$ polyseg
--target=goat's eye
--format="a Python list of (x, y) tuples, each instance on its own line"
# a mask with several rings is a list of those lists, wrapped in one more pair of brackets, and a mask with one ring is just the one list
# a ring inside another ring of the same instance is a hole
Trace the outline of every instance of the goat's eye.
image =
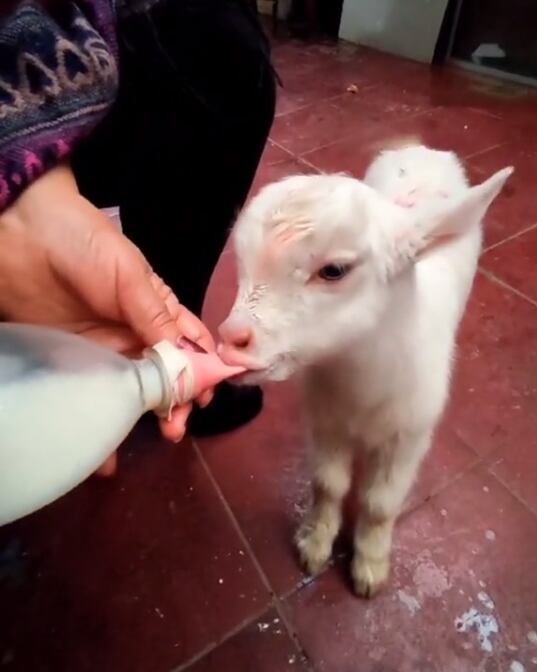
[(343, 278), (348, 274), (352, 267), (348, 264), (343, 264), (334, 263), (323, 266), (318, 272), (318, 277), (326, 281), (337, 281)]

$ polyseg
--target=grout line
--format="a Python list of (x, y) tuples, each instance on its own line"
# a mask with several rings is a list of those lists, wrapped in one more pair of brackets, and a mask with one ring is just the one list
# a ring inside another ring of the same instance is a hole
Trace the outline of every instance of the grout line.
[(277, 148), (288, 156), (274, 163), (267, 165), (275, 165), (275, 163), (279, 163), (282, 161), (288, 160), (288, 158), (294, 156), (291, 152), (282, 145), (272, 139), (269, 134), (269, 136), (265, 145), (264, 151), (266, 151), (266, 147), (270, 144)]
[[(329, 103), (341, 98), (342, 99), (351, 95), (347, 92), (342, 92), (330, 96), (318, 98), (310, 101), (290, 110), (282, 112), (275, 112), (275, 119), (280, 119), (304, 110), (307, 108), (320, 103)], [(359, 87), (360, 92), (369, 92), (372, 90), (381, 86), (383, 82), (365, 84), (363, 87)], [(285, 84), (282, 90), (285, 92)]]
[(288, 149), (283, 145), (276, 141), (271, 138), (269, 138), (271, 143), (276, 147), (281, 150), (286, 152), (292, 159), (298, 160), (299, 156), (295, 154), (295, 153)]
[(316, 173), (321, 174), (324, 172), (318, 167), (303, 157), (297, 157), (298, 164), (299, 163), (301, 163), (315, 171)]
[(526, 233), (530, 232), (537, 227), (537, 223), (535, 223), (515, 233), (510, 235), (503, 239), (484, 248), (481, 254), (481, 257), (488, 252), (497, 248), (502, 245), (511, 241), (521, 236)]
[(275, 608), (286, 630), (289, 637), (293, 643), (297, 654), (304, 659), (310, 664), (309, 660), (285, 611), (281, 601), (271, 584), (240, 525), (232, 509), (224, 495), (221, 488), (211, 470), (197, 442), (194, 439), (192, 442), (196, 453), (228, 516), (239, 538), (247, 551), (248, 555), (259, 575), (263, 584), (271, 597), (271, 606)]
[(513, 491), (510, 485), (506, 483), (504, 479), (496, 474), (492, 470), (493, 465), (494, 467), (495, 462), (490, 462), (487, 467), (487, 473), (493, 478), (498, 481), (503, 488), (507, 490), (514, 499), (533, 515), (537, 517), (537, 511), (523, 498)]
[[(318, 172), (322, 174), (323, 170), (308, 160), (307, 156), (317, 151), (336, 144), (342, 140), (350, 138), (350, 134), (337, 140), (307, 151), (301, 154), (296, 154), (277, 141), (269, 137), (269, 142), (274, 146), (288, 155), (288, 157), (274, 163), (268, 164), (271, 167), (284, 162), (289, 159), (293, 159), (306, 165)], [(502, 146), (502, 142), (464, 156), (461, 158), (466, 162), (481, 156)], [(485, 249), (485, 252), (494, 247), (534, 228), (535, 224), (519, 232), (518, 234), (514, 234), (508, 238)], [(410, 115), (408, 118), (415, 118), (427, 112), (419, 112), (414, 115)]]
[[(432, 490), (426, 498), (412, 506), (403, 510), (398, 519), (403, 519), (414, 513), (423, 506), (429, 503), (473, 470), (477, 469), (480, 465), (485, 466), (485, 463), (481, 457), (477, 455), (476, 451), (472, 447), (465, 443), (465, 444), (473, 454), (474, 458), (468, 462), (467, 466), (465, 467), (442, 485)], [(453, 433), (459, 438), (455, 432)]]
[(329, 103), (349, 95), (344, 93), (339, 93), (329, 97), (316, 99), (285, 112), (276, 112), (274, 118), (277, 119), (282, 119), (292, 114), (294, 114), (319, 103)]
[(304, 164), (318, 173), (322, 173), (322, 170), (306, 159), (302, 156), (297, 155), (291, 152), (282, 145), (275, 141), (271, 139), (271, 143), (276, 147), (281, 150), (285, 151), (289, 156), (288, 158), (271, 165), (277, 165), (291, 159), (300, 164)]
[(208, 654), (238, 634), (244, 629), (258, 620), (267, 610), (266, 604), (258, 612), (244, 620), (236, 626), (232, 628), (221, 638), (212, 642), (185, 662), (171, 669), (171, 672), (182, 672), (192, 666)]
[(249, 556), (253, 563), (259, 575), (264, 586), (271, 597), (275, 597), (275, 592), (259, 562), (234, 513), (226, 499), (203, 454), (197, 442), (193, 439), (193, 444), (198, 457), (212, 484), (215, 489), (218, 496), (240, 539), (247, 551)]
[(482, 116), (493, 119), (498, 120), (504, 120), (504, 118), (501, 114), (495, 113), (487, 109), (476, 107), (471, 107), (468, 109)]
[[(297, 155), (303, 160), (309, 155), (313, 153), (335, 145), (351, 138), (355, 135), (354, 130), (334, 140), (305, 151), (301, 152)], [(433, 110), (438, 109), (438, 106), (425, 110), (392, 120), (388, 120), (388, 124), (391, 121), (395, 122), (403, 119), (404, 121), (413, 120), (429, 113)], [(371, 138), (371, 142), (377, 142), (381, 140), (380, 136)]]
[(469, 154), (462, 157), (464, 161), (467, 161), (481, 156), (498, 148), (502, 147), (505, 143), (497, 143), (486, 148)]
[(489, 271), (479, 266), (478, 273), (479, 273), (490, 281), (500, 286), (505, 289), (510, 291), (520, 298), (526, 301), (535, 307), (537, 307), (537, 301), (531, 298), (515, 288), (510, 285), (506, 282), (499, 278)]

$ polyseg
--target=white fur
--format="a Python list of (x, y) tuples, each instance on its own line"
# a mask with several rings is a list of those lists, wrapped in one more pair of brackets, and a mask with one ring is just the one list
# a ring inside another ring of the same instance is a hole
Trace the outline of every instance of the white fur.
[[(341, 525), (341, 503), (350, 488), (353, 462), (357, 450), (364, 463), (364, 478), (358, 493), (361, 515), (355, 534), (355, 555), (351, 569), (358, 594), (371, 597), (388, 577), (392, 530), (446, 404), (455, 336), (474, 279), (481, 242), (481, 219), (512, 170), (507, 168), (477, 187), (469, 187), (462, 167), (454, 154), (413, 146), (382, 153), (370, 167), (363, 182), (341, 175), (296, 176), (268, 186), (245, 208), (235, 228), (235, 239), (239, 270), (239, 293), (230, 317), (222, 326), (222, 356), (231, 362), (245, 362), (260, 371), (245, 378), (245, 382), (285, 379), (300, 373), (315, 446), (314, 503), (296, 538), (304, 566), (314, 574), (328, 562), (334, 540)], [(345, 278), (328, 283), (316, 274), (327, 263), (342, 263), (354, 266)], [(412, 193), (411, 207), (396, 205)], [(251, 337), (237, 339), (237, 332)]]

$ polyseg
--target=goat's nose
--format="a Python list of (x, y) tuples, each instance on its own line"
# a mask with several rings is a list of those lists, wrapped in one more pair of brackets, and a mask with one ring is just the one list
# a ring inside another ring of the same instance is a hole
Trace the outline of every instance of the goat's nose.
[(254, 334), (252, 329), (247, 320), (240, 316), (231, 316), (221, 324), (218, 330), (223, 343), (238, 350), (246, 350), (252, 346), (254, 339)]

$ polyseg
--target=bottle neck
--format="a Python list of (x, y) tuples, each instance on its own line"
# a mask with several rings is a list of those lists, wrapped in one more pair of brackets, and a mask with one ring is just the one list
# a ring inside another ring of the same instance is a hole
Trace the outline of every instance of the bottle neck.
[(173, 404), (173, 391), (165, 374), (156, 358), (146, 357), (146, 358), (134, 361), (135, 369), (140, 387), (140, 390), (144, 412), (153, 411), (162, 416), (167, 416)]

